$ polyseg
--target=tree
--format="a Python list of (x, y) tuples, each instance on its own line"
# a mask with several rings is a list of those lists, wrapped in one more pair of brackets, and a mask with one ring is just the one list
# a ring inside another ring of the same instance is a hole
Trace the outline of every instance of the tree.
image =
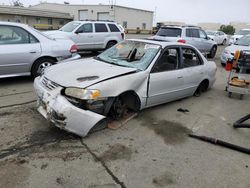
[(219, 31), (221, 31), (227, 34), (232, 35), (235, 33), (235, 28), (231, 25), (221, 25)]
[(23, 3), (20, 2), (20, 0), (12, 0), (12, 2), (13, 6), (18, 7), (23, 7)]

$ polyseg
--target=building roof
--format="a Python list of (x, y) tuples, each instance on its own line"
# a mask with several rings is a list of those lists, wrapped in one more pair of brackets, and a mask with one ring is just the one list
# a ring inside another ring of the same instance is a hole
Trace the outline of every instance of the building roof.
[[(42, 2), (42, 3), (32, 6), (33, 7), (39, 7), (39, 5), (48, 4), (46, 5), (50, 5), (54, 4), (52, 5), (67, 6), (79, 6), (77, 7), (82, 6), (112, 6), (112, 5), (100, 4), (96, 5), (97, 4), (68, 4), (52, 3)], [(146, 10), (142, 9), (134, 8), (123, 6), (117, 5), (113, 5), (114, 7), (117, 7), (126, 9), (130, 9), (140, 11), (152, 13), (154, 13), (154, 11)]]
[(0, 9), (0, 14), (20, 15), (30, 16), (41, 17), (56, 18), (69, 19), (73, 19), (73, 15), (72, 17), (69, 13), (65, 13), (54, 11), (45, 10), (34, 8), (17, 7), (11, 6), (2, 6), (1, 4)]

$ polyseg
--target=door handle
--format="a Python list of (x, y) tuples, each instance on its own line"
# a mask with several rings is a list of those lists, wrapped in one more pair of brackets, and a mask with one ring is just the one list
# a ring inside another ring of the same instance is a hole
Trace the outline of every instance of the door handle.
[(38, 52), (35, 51), (31, 51), (28, 53), (34, 54)]
[(182, 76), (178, 77), (176, 78), (178, 79), (182, 79), (184, 77)]
[(205, 72), (200, 72), (201, 75), (205, 74), (203, 73)]
[(88, 36), (88, 38), (93, 38), (93, 36)]

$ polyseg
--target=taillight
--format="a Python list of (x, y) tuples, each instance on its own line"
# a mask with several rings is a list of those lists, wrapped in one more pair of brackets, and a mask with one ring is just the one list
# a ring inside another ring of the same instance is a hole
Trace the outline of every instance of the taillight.
[(124, 41), (125, 37), (125, 33), (121, 33), (122, 38)]
[(73, 44), (70, 49), (71, 54), (72, 53), (76, 53), (78, 49), (76, 44)]
[(185, 44), (186, 42), (186, 40), (182, 39), (180, 39), (176, 42), (183, 43)]

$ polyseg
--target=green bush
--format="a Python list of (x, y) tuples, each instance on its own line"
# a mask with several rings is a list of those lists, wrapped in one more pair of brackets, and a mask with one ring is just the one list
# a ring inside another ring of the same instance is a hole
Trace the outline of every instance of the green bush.
[(231, 25), (221, 25), (219, 31), (221, 31), (229, 35), (233, 35), (235, 32), (235, 28)]

